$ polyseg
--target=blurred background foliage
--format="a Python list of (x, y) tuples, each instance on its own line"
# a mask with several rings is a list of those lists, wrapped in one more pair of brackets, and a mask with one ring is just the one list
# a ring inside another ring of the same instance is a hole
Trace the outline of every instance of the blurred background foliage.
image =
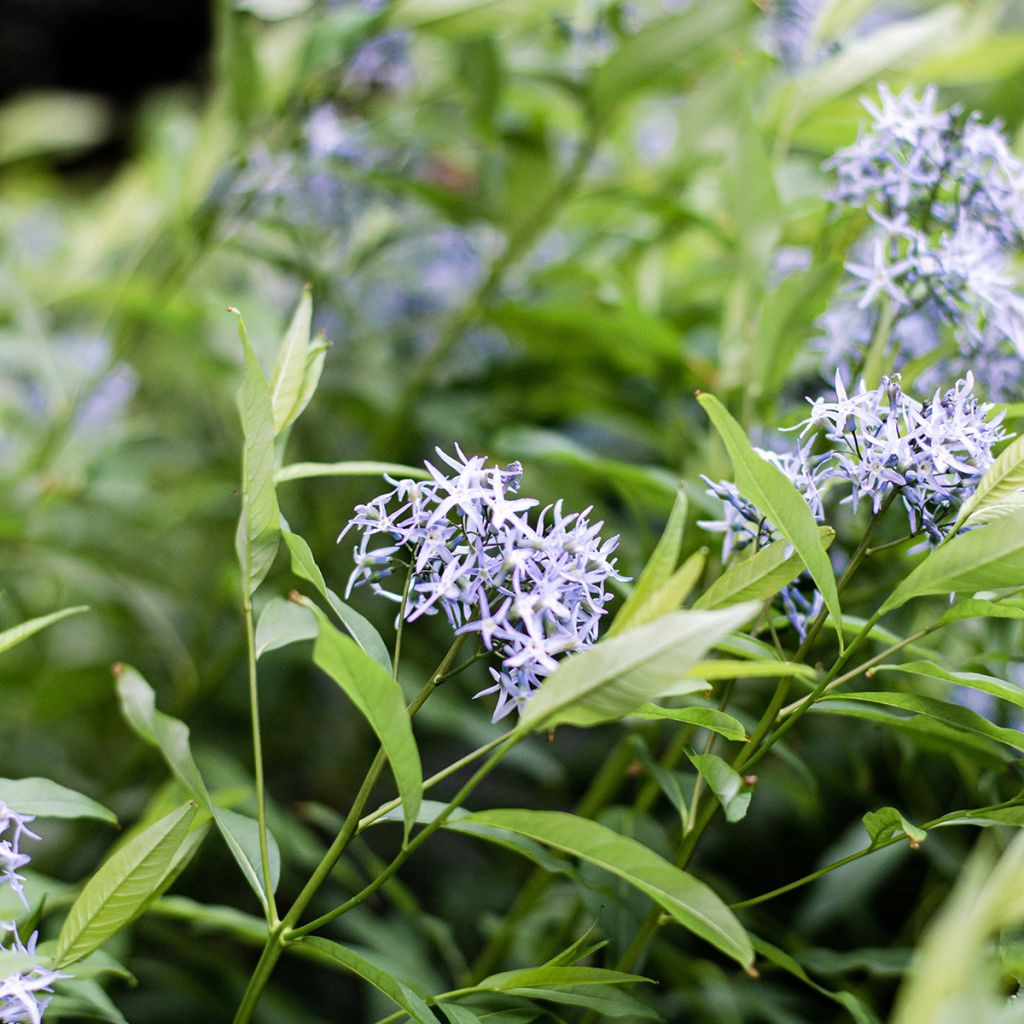
[[(697, 519), (706, 501), (697, 473), (728, 474), (693, 393), (714, 390), (757, 431), (793, 421), (805, 393), (818, 389), (814, 322), (835, 291), (846, 249), (864, 227), (860, 215), (831, 208), (821, 163), (865, 121), (857, 99), (877, 86), (940, 86), (941, 99), (1001, 120), (1016, 139), (1024, 116), (1024, 19), (1015, 0), (931, 2), (691, 0), (399, 0), (395, 3), (245, 0), (169, 5), (9, 2), (0, 16), (0, 475), (0, 626), (84, 601), (92, 609), (5, 656), (3, 739), (8, 775), (45, 775), (94, 795), (129, 819), (146, 811), (163, 770), (120, 723), (109, 666), (130, 660), (156, 685), (161, 707), (189, 721), (205, 774), (244, 809), (251, 805), (242, 633), (232, 539), (237, 514), (240, 434), (233, 401), (242, 359), (228, 305), (240, 307), (266, 366), (305, 283), (313, 285), (316, 325), (331, 342), (319, 394), (289, 440), (289, 462), (374, 458), (416, 463), (440, 443), (525, 462), (529, 493), (596, 511), (623, 538), (621, 566), (635, 576), (659, 533), (682, 478)], [(818, 717), (764, 771), (748, 819), (716, 831), (695, 865), (729, 899), (759, 894), (863, 845), (862, 813), (890, 802), (924, 818), (999, 796), (1006, 764), (851, 720)], [(943, 833), (916, 852), (898, 845), (748, 915), (753, 931), (796, 954), (821, 985), (852, 988), (885, 1014), (911, 947), (958, 872), (972, 835)], [(512, 855), (443, 835), (376, 904), (345, 917), (344, 936), (371, 956), (384, 950), (431, 991), (450, 986), (486, 945), (529, 870)], [(368, 735), (297, 647), (262, 663), (268, 771), (288, 890), (317, 859), (334, 808), (343, 810), (372, 751)], [(110, 991), (129, 1021), (228, 1020), (255, 955), (243, 935), (195, 929), (185, 903), (167, 902), (122, 942), (138, 986), (116, 981)], [(676, 812), (661, 798), (642, 813), (625, 808), (645, 781), (641, 754), (665, 741), (656, 723), (618, 748), (619, 726), (566, 735), (513, 756), (476, 802), (569, 808), (602, 766), (612, 802), (602, 820), (659, 848)], [(677, 933), (656, 945), (644, 970), (663, 984), (650, 999), (666, 1019), (723, 1023), (848, 1020), (848, 1011), (770, 965), (752, 981)], [(496, 966), (535, 963), (593, 920), (617, 950), (647, 907), (596, 873), (584, 893), (562, 880), (490, 950)], [(379, 491), (377, 481), (321, 478), (282, 484), (282, 509), (340, 591), (352, 565), (335, 540), (355, 503)], [(388, 1012), (355, 985), (285, 964), (262, 1008), (264, 1021), (369, 1020)], [(483, 675), (460, 680), (425, 707), (419, 728), (428, 772), (491, 734), (488, 709), (469, 700)], [(93, 828), (49, 826), (35, 860), (54, 908), (110, 842)], [(223, 850), (210, 842), (177, 887), (187, 897), (254, 910)], [(958, 659), (1004, 657), (1018, 645), (1013, 623), (964, 623), (951, 641)], [(402, 672), (413, 689), (446, 644), (438, 622), (410, 630)], [(361, 594), (355, 604), (389, 636), (388, 610)], [(365, 868), (393, 847), (385, 834), (358, 848)], [(296, 584), (280, 562), (263, 599)], [(739, 695), (740, 712), (761, 707), (768, 689)], [(709, 542), (694, 524), (689, 550)]]

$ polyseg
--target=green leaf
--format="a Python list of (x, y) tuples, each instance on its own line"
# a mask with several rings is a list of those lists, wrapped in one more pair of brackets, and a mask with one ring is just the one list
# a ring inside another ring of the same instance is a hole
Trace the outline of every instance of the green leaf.
[[(147, 743), (158, 749), (170, 769), (200, 805), (212, 814), (220, 832), (246, 879), (262, 903), (266, 905), (266, 892), (262, 884), (262, 871), (259, 865), (258, 839), (254, 840), (257, 852), (254, 866), (252, 841), (255, 823), (250, 819), (233, 812), (214, 807), (207, 788), (191, 752), (189, 729), (183, 722), (156, 709), (154, 690), (133, 667), (121, 665), (116, 674), (117, 688), (123, 715), (134, 732)], [(269, 831), (267, 839), (272, 865), (280, 862), (279, 850), (273, 836)], [(276, 878), (272, 877), (272, 882), (276, 887)]]
[(907, 715), (890, 708), (861, 704), (849, 699), (841, 700), (830, 698), (812, 705), (811, 712), (852, 717), (906, 733), (918, 747), (947, 756), (954, 753), (998, 770), (1017, 760), (1017, 756), (1011, 754), (999, 743), (942, 721), (917, 715)]
[(679, 609), (702, 575), (706, 559), (706, 548), (694, 554), (667, 579), (657, 590), (644, 596), (643, 602), (634, 606), (627, 617), (617, 616), (608, 632), (609, 637), (656, 620)]
[(796, 677), (812, 680), (817, 678), (818, 673), (810, 666), (797, 663), (769, 660), (743, 660), (718, 659), (696, 662), (687, 671), (687, 677), (708, 680), (743, 678), (763, 678)]
[(702, 707), (666, 708), (653, 704), (645, 704), (632, 713), (633, 717), (648, 719), (671, 720), (709, 730), (718, 734), (731, 741), (744, 741), (747, 737), (743, 725), (735, 718), (717, 709)]
[(879, 615), (902, 606), (911, 599), (928, 595), (1008, 588), (1024, 584), (1024, 511), (1017, 514), (1004, 516), (979, 528), (957, 536), (934, 550), (905, 577), (879, 609)]
[(390, 11), (390, 21), (397, 27), (411, 28), (459, 36), (471, 36), (484, 35), (514, 26), (521, 27), (562, 10), (562, 0), (399, 0)]
[(422, 794), (422, 771), (418, 751), (404, 697), (398, 683), (378, 662), (361, 650), (353, 640), (337, 631), (318, 608), (310, 604), (318, 619), (319, 630), (313, 653), (315, 663), (337, 683), (373, 728), (389, 761), (403, 805), (406, 840), (418, 813)]
[[(213, 807), (212, 812), (218, 828), (248, 883), (262, 903), (266, 908), (268, 888), (264, 880), (260, 850), (258, 822), (253, 818), (225, 808)], [(281, 859), (279, 847), (272, 833), (268, 829), (267, 838), (270, 877), (269, 892), (275, 892), (279, 883)]]
[(1024, 434), (1013, 440), (999, 455), (985, 473), (968, 499), (961, 507), (953, 527), (953, 533), (974, 514), (992, 506), (998, 505), (1017, 496), (1024, 487)]
[(548, 988), (582, 985), (618, 985), (638, 983), (652, 983), (650, 978), (609, 969), (580, 966), (542, 966), (517, 970), (512, 970), (488, 976), (472, 987), (476, 991), (502, 992), (517, 988), (542, 986)]
[(745, 817), (752, 797), (751, 787), (744, 782), (742, 777), (723, 759), (713, 754), (697, 754), (687, 751), (690, 761), (703, 777), (721, 804), (727, 821), (732, 824)]
[[(711, 609), (724, 607), (746, 600), (768, 600), (799, 576), (804, 569), (804, 563), (788, 541), (781, 539), (756, 552), (732, 562), (719, 577), (694, 603), (693, 607), (699, 609)], [(830, 527), (821, 526), (818, 530), (823, 548), (828, 549), (835, 536), (835, 531)]]
[(862, 819), (873, 848), (886, 843), (891, 839), (900, 835), (906, 836), (912, 848), (918, 848), (927, 838), (926, 831), (909, 822), (895, 807), (884, 807), (878, 810), (866, 813)]
[(995, 618), (1018, 619), (1024, 618), (1024, 608), (1005, 603), (979, 599), (968, 599), (948, 607), (935, 625), (941, 625), (972, 618)]
[(601, 642), (591, 649), (565, 659), (527, 703), (520, 717), (518, 728), (529, 730), (550, 728), (563, 723), (587, 726), (619, 718), (666, 692), (717, 641), (750, 619), (760, 608), (754, 604), (744, 604), (722, 611), (683, 611), (672, 613), (620, 636)]
[(806, 566), (823, 597), (838, 633), (841, 638), (842, 618), (835, 578), (816, 522), (806, 502), (784, 474), (754, 451), (741, 427), (716, 397), (702, 393), (698, 399), (724, 442), (734, 468), (736, 484), (741, 493), (766, 515), (789, 542)]
[(66, 918), (58, 940), (55, 962), (58, 967), (65, 967), (86, 956), (139, 915), (153, 896), (186, 838), (197, 811), (195, 803), (189, 802), (148, 827), (116, 851), (86, 884)]
[(291, 557), (291, 568), (295, 574), (313, 584), (328, 603), (360, 648), (381, 664), (388, 673), (392, 673), (392, 664), (387, 647), (377, 631), (369, 621), (343, 601), (328, 587), (306, 541), (291, 531), (282, 519), (282, 532)]
[(307, 285), (283, 339), (269, 386), (275, 435), (279, 434), (295, 420), (301, 411), (299, 403), (309, 358), (312, 315), (312, 289)]
[(307, 936), (298, 940), (303, 948), (314, 953), (320, 961), (330, 966), (343, 969), (363, 979), (383, 994), (408, 1014), (418, 1024), (437, 1024), (437, 1019), (422, 998), (387, 972), (339, 943), (317, 936)]
[(872, 1010), (850, 992), (834, 992), (813, 981), (799, 963), (786, 952), (753, 935), (751, 938), (755, 951), (773, 964), (781, 968), (797, 978), (820, 994), (847, 1009), (856, 1024), (880, 1024), (879, 1020)]
[(1024, 690), (1017, 686), (992, 676), (970, 672), (953, 672), (931, 662), (922, 660), (900, 664), (883, 664), (874, 668), (872, 672), (887, 671), (898, 672), (933, 678), (989, 694), (1020, 707), (1024, 707)]
[(716, 0), (711, 4), (699, 4), (682, 14), (656, 19), (628, 37), (602, 66), (598, 67), (591, 77), (590, 92), (593, 105), (599, 115), (606, 115), (632, 98), (635, 94), (668, 78), (680, 82), (715, 51), (715, 44), (724, 45), (728, 31), (739, 24), (743, 6), (727, 0)]
[(985, 808), (974, 810), (954, 812), (945, 816), (931, 827), (972, 826), (987, 828), (996, 825), (1000, 825), (1018, 828), (1024, 827), (1024, 806)]
[(279, 541), (279, 512), (274, 479), (274, 417), (269, 387), (249, 340), (240, 313), (239, 328), (244, 354), (243, 382), (238, 395), (238, 405), (244, 436), (242, 468), (242, 510), (236, 538), (236, 547), (246, 594), (251, 596), (268, 573), (275, 557)]
[(746, 967), (752, 965), (753, 953), (747, 934), (732, 913), (711, 889), (638, 842), (590, 820), (560, 812), (499, 809), (470, 814), (465, 820), (509, 830), (591, 863), (617, 876), (646, 894), (679, 923)]
[(123, 715), (132, 730), (145, 742), (159, 750), (170, 769), (200, 805), (208, 809), (211, 805), (209, 794), (191, 752), (188, 727), (181, 721), (156, 709), (155, 693), (149, 683), (131, 665), (117, 665), (115, 669), (116, 687)]
[[(664, 531), (643, 571), (637, 579), (631, 592), (619, 609), (607, 633), (609, 637), (625, 631), (635, 625), (641, 625), (664, 613), (645, 614), (645, 609), (651, 605), (656, 594), (670, 579), (676, 571), (681, 551), (688, 504), (685, 491), (679, 490)], [(681, 600), (665, 611), (677, 610)]]
[(333, 463), (304, 462), (291, 464), (280, 469), (275, 478), (277, 483), (301, 479), (322, 477), (377, 476), (387, 474), (395, 477), (425, 480), (430, 479), (430, 473), (424, 469), (395, 463), (360, 461), (346, 461)]
[(257, 659), (265, 653), (298, 642), (314, 639), (318, 632), (316, 619), (307, 609), (290, 600), (274, 597), (264, 606), (257, 623), (255, 633), (255, 649)]
[(53, 624), (73, 615), (79, 614), (88, 610), (88, 606), (74, 606), (40, 617), (34, 618), (9, 629), (0, 632), (0, 653), (10, 649)]
[(859, 692), (855, 694), (833, 694), (828, 700), (843, 702), (855, 701), (861, 703), (878, 704), (934, 719), (950, 726), (957, 730), (968, 732), (1005, 744), (1024, 754), (1024, 734), (1017, 730), (997, 726), (969, 709), (943, 701), (919, 695), (903, 693)]
[(40, 818), (55, 818), (64, 819), (91, 818), (100, 820), (116, 826), (119, 822), (113, 812), (90, 798), (45, 778), (32, 778), (14, 779), (0, 778), (0, 801), (20, 813), (33, 815)]
[(549, 1001), (558, 1004), (581, 1007), (596, 1012), (601, 1020), (613, 1018), (626, 1018), (633, 1021), (638, 1019), (658, 1021), (662, 1019), (656, 1012), (628, 994), (617, 989), (597, 989), (578, 986), (559, 989), (536, 986), (508, 990), (507, 994), (524, 998)]

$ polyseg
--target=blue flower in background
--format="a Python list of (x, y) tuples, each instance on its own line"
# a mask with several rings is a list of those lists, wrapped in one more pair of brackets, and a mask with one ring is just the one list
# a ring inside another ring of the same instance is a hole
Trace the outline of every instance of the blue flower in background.
[(1006, 401), (1019, 396), (1021, 359), (1024, 354), (1024, 296), (1017, 289), (1009, 260), (1024, 241), (1024, 165), (1010, 150), (999, 121), (984, 125), (977, 114), (964, 115), (958, 107), (937, 110), (934, 86), (917, 98), (910, 89), (896, 96), (884, 84), (879, 87), (879, 102), (863, 101), (873, 121), (870, 130), (825, 163), (837, 173), (833, 201), (866, 209), (874, 224), (845, 268), (850, 276), (845, 289), (854, 298), (836, 303), (821, 319), (826, 367), (840, 366), (849, 376), (860, 373), (877, 327), (890, 315), (889, 343), (897, 369), (913, 362), (919, 367), (919, 383), (928, 390), (971, 369), (989, 398)]
[(590, 523), (588, 510), (566, 514), (560, 501), (541, 510), (532, 524), (526, 514), (538, 504), (537, 500), (517, 496), (523, 471), (519, 463), (491, 467), (484, 456), (467, 457), (457, 445), (455, 457), (436, 449), (447, 470), (426, 462), (430, 481), (390, 480), (394, 489), (359, 506), (338, 540), (353, 528), (361, 534), (346, 592), (368, 583), (374, 592), (402, 602), (402, 593), (384, 588), (383, 582), (393, 576), (409, 576), (404, 608), (407, 622), (442, 611), (457, 634), (478, 633), (484, 647), (501, 659), (501, 667), (489, 669), (494, 683), (476, 696), (498, 693), (494, 721), (520, 707), (557, 666), (557, 657), (590, 647), (597, 639), (599, 621), (612, 595), (605, 590), (609, 580), (622, 580), (613, 557), (619, 538), (601, 539), (602, 522)]

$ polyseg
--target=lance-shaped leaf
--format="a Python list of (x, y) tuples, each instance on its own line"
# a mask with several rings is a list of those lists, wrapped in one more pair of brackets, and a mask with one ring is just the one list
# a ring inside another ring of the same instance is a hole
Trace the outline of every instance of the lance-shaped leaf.
[(437, 1024), (437, 1019), (423, 999), (411, 989), (397, 980), (390, 972), (384, 970), (348, 948), (328, 939), (316, 936), (307, 936), (300, 939), (301, 947), (325, 965), (342, 969), (363, 979), (386, 996), (419, 1024)]
[(978, 483), (974, 491), (961, 507), (953, 528), (953, 533), (972, 516), (990, 507), (999, 505), (1017, 497), (1024, 487), (1024, 435), (1013, 440), (997, 457)]
[[(704, 609), (722, 608), (745, 600), (767, 600), (793, 581), (804, 569), (804, 563), (786, 540), (779, 540), (746, 557), (733, 561), (722, 574), (694, 603), (693, 608)], [(830, 527), (817, 527), (822, 544), (827, 550), (835, 536), (835, 531)]]
[(607, 633), (609, 637), (651, 622), (679, 609), (702, 575), (706, 560), (707, 549), (702, 549), (692, 555), (677, 569), (654, 591), (645, 595), (641, 603), (634, 605), (626, 616), (620, 613)]
[[(212, 814), (220, 832), (248, 883), (263, 904), (267, 903), (266, 892), (258, 850), (257, 823), (252, 819), (238, 813), (215, 807), (191, 751), (189, 729), (183, 722), (156, 709), (154, 691), (147, 681), (131, 666), (119, 665), (116, 670), (116, 682), (123, 715), (137, 735), (160, 752), (166, 764), (202, 808)], [(279, 848), (272, 834), (268, 833), (268, 850), (271, 869), (270, 890), (275, 890), (278, 882), (280, 859)]]
[(431, 479), (429, 472), (425, 469), (395, 463), (362, 461), (346, 461), (333, 463), (322, 463), (308, 462), (294, 463), (284, 467), (277, 472), (276, 479), (279, 483), (293, 480), (322, 477), (376, 476), (386, 474), (396, 477), (426, 480)]
[(1007, 588), (1024, 585), (1024, 510), (1015, 514), (1009, 514), (983, 526), (960, 535), (934, 550), (905, 577), (879, 609), (879, 615), (895, 609), (912, 599), (922, 596)]
[(873, 673), (890, 671), (928, 677), (989, 694), (1024, 709), (1024, 691), (1020, 687), (992, 676), (971, 672), (953, 672), (926, 660), (920, 660), (902, 664), (880, 665), (873, 669)]
[(726, 761), (714, 754), (698, 754), (688, 751), (688, 756), (691, 762), (700, 773), (721, 804), (727, 821), (733, 823), (740, 820), (746, 815), (752, 796), (752, 789)]
[(654, 720), (670, 720), (712, 731), (731, 741), (743, 741), (747, 739), (746, 732), (741, 722), (732, 716), (715, 708), (696, 706), (680, 708), (666, 708), (653, 704), (645, 704), (632, 713), (633, 717)]
[(336, 630), (320, 609), (310, 602), (305, 605), (315, 611), (319, 626), (313, 654), (315, 663), (336, 682), (366, 719), (376, 734), (387, 757), (402, 801), (406, 839), (419, 810), (422, 794), (422, 768), (404, 696), (398, 682), (374, 659), (361, 650), (353, 640)]
[(198, 808), (193, 802), (189, 802), (151, 825), (117, 850), (86, 884), (70, 911), (59, 936), (55, 956), (56, 966), (64, 967), (87, 955), (138, 916), (156, 893), (185, 841)]
[(75, 819), (80, 818), (97, 819), (116, 826), (118, 822), (114, 813), (93, 799), (45, 778), (0, 779), (0, 801), (21, 814), (29, 814), (41, 818)]
[(239, 328), (244, 354), (243, 381), (238, 396), (238, 407), (244, 434), (242, 468), (242, 509), (236, 537), (236, 549), (247, 595), (254, 593), (270, 569), (278, 547), (280, 518), (274, 480), (274, 416), (269, 387), (239, 314)]
[(296, 419), (301, 410), (298, 406), (309, 358), (312, 315), (312, 289), (307, 285), (284, 336), (269, 384), (275, 434), (279, 434)]
[(615, 875), (646, 894), (657, 903), (676, 921), (746, 967), (753, 963), (753, 952), (748, 936), (733, 914), (711, 889), (641, 844), (591, 820), (560, 812), (500, 809), (473, 813), (463, 820), (506, 829), (593, 864)]
[(734, 468), (736, 484), (742, 495), (753, 503), (775, 526), (789, 542), (808, 570), (822, 595), (840, 639), (842, 622), (838, 593), (833, 572), (817, 523), (806, 502), (788, 478), (778, 469), (755, 452), (741, 427), (716, 397), (701, 393), (698, 400), (707, 413), (724, 443)]
[(620, 718), (668, 691), (719, 640), (753, 617), (760, 608), (754, 602), (721, 611), (684, 611), (676, 612), (617, 637), (603, 641), (591, 649), (565, 659), (527, 703), (520, 717), (519, 728), (529, 730), (553, 727), (558, 724), (592, 725)]
[(33, 635), (66, 618), (87, 611), (89, 606), (74, 606), (50, 614), (32, 619), (0, 632), (0, 653), (8, 650), (19, 644)]
[[(651, 601), (652, 597), (669, 579), (676, 570), (681, 551), (688, 504), (685, 491), (679, 490), (664, 531), (649, 560), (635, 583), (631, 592), (619, 609), (606, 635), (611, 636), (624, 631), (634, 625), (640, 625), (638, 611)], [(655, 616), (650, 616), (642, 621), (648, 621)]]
[(255, 632), (255, 650), (257, 659), (266, 653), (297, 642), (314, 639), (318, 631), (316, 619), (307, 609), (290, 600), (274, 597), (264, 607), (257, 622)]
[(282, 533), (290, 553), (292, 571), (315, 586), (359, 646), (381, 664), (389, 674), (393, 671), (388, 649), (377, 630), (367, 619), (338, 597), (336, 593), (328, 587), (307, 543), (301, 536), (290, 531), (286, 522), (282, 518)]

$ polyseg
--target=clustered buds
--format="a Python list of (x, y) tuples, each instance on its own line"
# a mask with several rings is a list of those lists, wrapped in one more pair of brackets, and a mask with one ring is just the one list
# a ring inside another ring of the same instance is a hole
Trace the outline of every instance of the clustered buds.
[[(590, 647), (597, 639), (598, 623), (611, 596), (605, 589), (608, 580), (620, 579), (613, 556), (619, 537), (601, 540), (602, 523), (589, 523), (589, 508), (579, 513), (564, 513), (561, 501), (542, 509), (532, 525), (525, 514), (539, 503), (534, 499), (517, 497), (522, 473), (521, 465), (489, 466), (483, 456), (468, 457), (456, 446), (456, 458), (437, 449), (438, 456), (453, 472), (449, 474), (426, 462), (430, 481), (389, 480), (394, 489), (358, 507), (341, 536), (354, 527), (361, 534), (346, 594), (356, 585), (369, 584), (374, 592), (402, 603), (406, 621), (442, 611), (457, 634), (478, 633), (484, 647), (501, 658), (501, 669), (490, 668), (494, 684), (476, 696), (498, 693), (494, 721), (522, 705), (557, 665), (557, 657)], [(408, 580), (405, 588), (386, 589), (385, 582), (397, 575)]]
[[(68, 976), (60, 972), (36, 966), (7, 976), (0, 981), (0, 1022), (40, 1024), (44, 1012), (49, 1003), (53, 982)], [(38, 841), (39, 837), (27, 827), (34, 816), (19, 814), (0, 801), (0, 850), (0, 885), (9, 885), (28, 910), (29, 905), (23, 889), (24, 878), (18, 871), (30, 862), (30, 856), (20, 851), (20, 842), (25, 836)], [(0, 941), (0, 952), (15, 953), (30, 957), (36, 957), (37, 933), (33, 933), (25, 943), (21, 941), (14, 923), (0, 922), (0, 931), (10, 935), (7, 945)]]

